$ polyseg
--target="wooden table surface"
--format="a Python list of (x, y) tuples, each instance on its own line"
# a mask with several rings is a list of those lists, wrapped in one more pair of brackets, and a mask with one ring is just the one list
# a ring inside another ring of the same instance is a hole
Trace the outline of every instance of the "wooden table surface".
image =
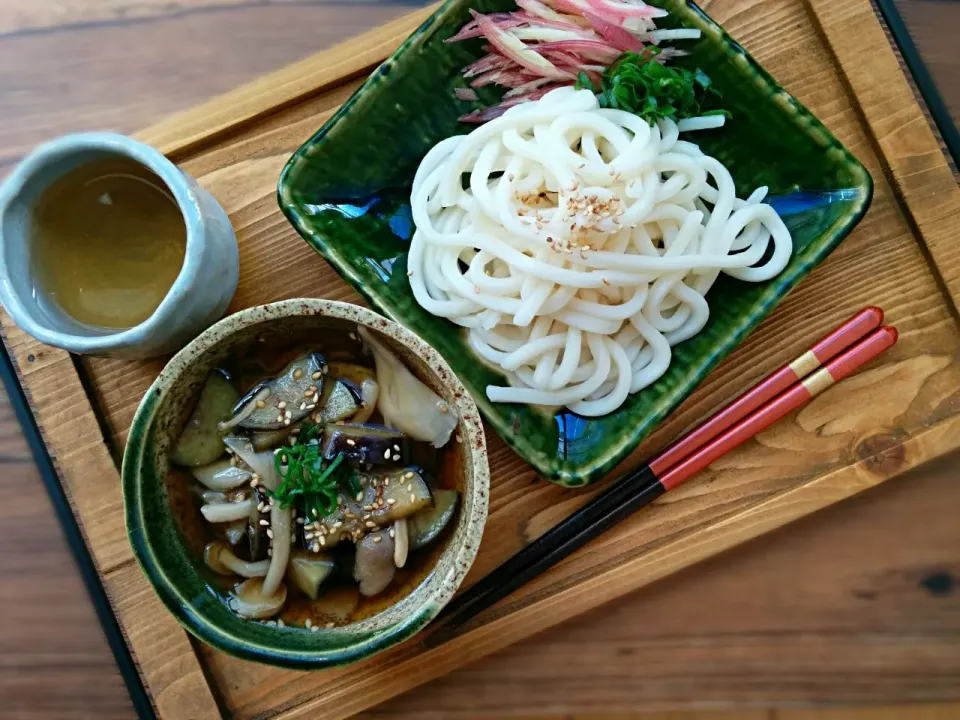
[[(960, 719), (960, 482), (957, 477), (960, 453), (933, 462), (863, 495), (662, 582), (545, 635), (538, 636), (377, 708), (369, 716), (396, 718), (458, 717), (617, 718), (829, 720)], [(408, 11), (414, 2), (310, 2), (306, 0), (0, 0), (0, 178), (32, 145), (63, 132), (92, 129), (133, 130)], [(0, 391), (0, 481), (4, 510), (0, 516), (0, 718), (128, 718), (132, 706), (7, 397)], [(956, 120), (960, 122), (960, 61), (954, 34), (960, 26), (960, 2), (901, 0), (902, 13)]]

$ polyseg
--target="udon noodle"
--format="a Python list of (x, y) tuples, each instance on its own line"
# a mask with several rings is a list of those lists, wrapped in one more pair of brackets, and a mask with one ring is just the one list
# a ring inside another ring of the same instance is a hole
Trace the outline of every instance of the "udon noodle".
[(762, 202), (767, 188), (759, 188), (745, 200), (736, 198), (733, 178), (722, 164), (679, 136), (678, 124), (667, 119), (652, 126), (632, 113), (600, 107), (590, 91), (560, 88), (536, 102), (522, 104), (467, 135), (451, 137), (437, 144), (422, 161), (414, 182), (411, 201), (416, 230), (409, 252), (408, 273), (415, 298), (424, 309), (466, 328), (473, 351), (505, 373), (512, 387), (487, 387), (489, 400), (566, 407), (583, 416), (600, 416), (616, 410), (628, 396), (658, 380), (670, 364), (672, 346), (698, 333), (709, 319), (706, 295), (721, 271), (742, 281), (759, 282), (775, 277), (788, 263), (793, 246), (788, 230), (773, 208)]

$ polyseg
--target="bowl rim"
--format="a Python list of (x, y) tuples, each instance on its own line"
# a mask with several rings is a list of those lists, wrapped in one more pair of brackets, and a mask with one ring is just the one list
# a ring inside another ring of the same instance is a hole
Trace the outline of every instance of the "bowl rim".
[[(347, 302), (302, 297), (251, 307), (229, 316), (211, 326), (170, 359), (142, 399), (131, 425), (120, 471), (126, 529), (135, 558), (160, 599), (184, 628), (211, 646), (240, 658), (296, 669), (316, 669), (352, 663), (408, 639), (434, 618), (454, 595), (477, 555), (488, 511), (489, 475), (485, 437), (481, 417), (470, 395), (441, 355), (415, 333), (367, 308)], [(192, 604), (168, 578), (161, 559), (156, 555), (148, 539), (141, 489), (142, 472), (147, 461), (147, 439), (157, 416), (156, 409), (160, 398), (200, 354), (244, 328), (281, 319), (303, 315), (329, 317), (357, 323), (388, 336), (419, 356), (451, 393), (460, 419), (456, 432), (465, 447), (463, 456), (473, 474), (469, 503), (460, 505), (467, 510), (462, 543), (447, 548), (442, 555), (453, 554), (448, 572), (435, 580), (436, 568), (419, 583), (436, 582), (436, 589), (408, 616), (385, 627), (363, 627), (375, 617), (346, 627), (317, 631), (316, 636), (344, 637), (343, 645), (310, 650), (261, 645), (223, 629)]]

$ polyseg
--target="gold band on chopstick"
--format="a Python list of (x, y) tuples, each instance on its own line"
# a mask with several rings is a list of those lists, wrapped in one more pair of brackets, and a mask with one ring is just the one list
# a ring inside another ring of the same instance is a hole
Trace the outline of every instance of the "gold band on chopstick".
[(793, 371), (798, 378), (803, 378), (817, 369), (822, 364), (812, 350), (808, 350), (789, 364), (789, 369)]
[(801, 380), (802, 384), (813, 398), (835, 383), (835, 380), (827, 368), (823, 368), (808, 377)]

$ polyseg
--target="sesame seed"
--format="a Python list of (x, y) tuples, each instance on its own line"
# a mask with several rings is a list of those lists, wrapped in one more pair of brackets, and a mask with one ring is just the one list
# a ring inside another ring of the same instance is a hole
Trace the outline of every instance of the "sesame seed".
[(366, 527), (371, 528), (377, 527), (375, 523), (371, 521), (367, 521), (365, 524)]
[(311, 514), (315, 517), (318, 517), (318, 512), (316, 508), (315, 508), (311, 510)]
[(281, 619), (280, 618), (277, 622), (277, 626), (283, 628), (281, 627), (285, 627), (285, 624), (283, 620)]
[(270, 525), (269, 521), (265, 520), (266, 519), (261, 519), (258, 523), (262, 526), (268, 526)]
[(274, 534), (271, 528), (268, 528), (266, 532), (267, 536), (271, 539), (273, 539), (274, 535)]
[(438, 408), (441, 413), (448, 413), (449, 411), (449, 407), (445, 402), (441, 402), (438, 404)]
[(312, 627), (312, 622), (309, 618), (305, 620), (305, 626), (308, 630), (309, 629)]
[(284, 414), (284, 417), (287, 419), (291, 419), (292, 417), (292, 413), (290, 410), (286, 410)]
[(284, 418), (282, 414), (277, 416), (276, 422), (281, 423), (283, 422)]
[(304, 539), (306, 540), (310, 540), (314, 538), (314, 533), (310, 532), (305, 532), (304, 535)]
[(319, 372), (314, 372), (311, 376), (312, 381), (316, 381), (318, 380), (322, 377), (322, 373), (318, 371)]
[(306, 402), (301, 402), (299, 407), (299, 411), (300, 409), (302, 411), (306, 409)]
[(284, 401), (280, 401), (277, 406), (279, 410), (283, 410), (287, 407), (287, 403)]
[(394, 445), (394, 451), (395, 453), (399, 453), (400, 452), (400, 448), (398, 445)]
[(362, 493), (358, 493), (355, 498), (356, 501), (358, 502), (362, 501), (363, 497)]
[(311, 551), (315, 553), (319, 553), (320, 549), (319, 543), (314, 542), (311, 546)]
[(319, 626), (314, 625), (316, 626), (312, 626), (310, 629), (311, 632), (318, 632), (320, 628), (319, 627)]
[(319, 537), (319, 541), (320, 545), (325, 545), (326, 543), (326, 539), (324, 535), (322, 535)]
[(462, 443), (462, 438), (460, 434), (459, 433), (455, 435), (455, 441), (458, 443)]
[(335, 626), (335, 622), (329, 622), (324, 626), (328, 629), (334, 628)]
[(291, 423), (291, 418), (285, 418), (283, 421), (284, 426), (289, 426)]
[(416, 497), (415, 494), (411, 494), (410, 497), (410, 501), (411, 503), (415, 501)]
[(396, 502), (397, 501), (393, 498), (389, 498), (386, 502), (390, 505), (394, 505)]
[(303, 372), (300, 368), (296, 368), (293, 373), (293, 378), (294, 380), (298, 380), (303, 376)]
[(367, 505), (362, 508), (366, 511), (371, 511), (373, 508), (373, 506), (371, 505)]
[(384, 451), (384, 459), (388, 461), (391, 457), (390, 449), (389, 448)]
[(363, 515), (361, 519), (364, 520), (368, 520), (372, 517), (371, 516), (368, 512), (367, 514)]
[(376, 536), (373, 538), (373, 542), (375, 543), (379, 543), (382, 541), (382, 537), (380, 536)]
[(255, 404), (256, 408), (264, 408), (266, 404), (265, 402), (261, 400), (257, 400)]
[(347, 445), (352, 447), (356, 445), (356, 442), (353, 440), (347, 437), (346, 442)]
[(414, 474), (411, 470), (410, 472), (406, 472), (403, 477), (405, 478), (403, 479), (412, 479), (414, 476)]
[(414, 274), (415, 273), (411, 270), (408, 270), (407, 275), (408, 277), (412, 277)]
[(392, 538), (396, 537), (395, 536), (395, 530), (392, 526), (389, 530), (389, 536)]

